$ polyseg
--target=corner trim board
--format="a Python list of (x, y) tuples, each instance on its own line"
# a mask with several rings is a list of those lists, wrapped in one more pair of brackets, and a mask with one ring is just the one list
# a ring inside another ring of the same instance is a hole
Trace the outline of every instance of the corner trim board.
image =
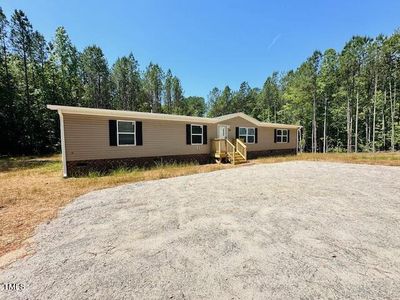
[(60, 135), (61, 141), (62, 160), (63, 170), (63, 177), (66, 178), (67, 176), (67, 170), (66, 153), (65, 144), (64, 125), (64, 121), (62, 112), (59, 109), (58, 114), (59, 112), (60, 123), (61, 137)]

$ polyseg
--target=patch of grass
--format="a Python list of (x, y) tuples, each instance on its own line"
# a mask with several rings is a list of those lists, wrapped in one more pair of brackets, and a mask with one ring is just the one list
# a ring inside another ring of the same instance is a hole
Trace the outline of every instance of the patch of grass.
[(139, 172), (140, 169), (138, 168), (131, 168), (121, 167), (116, 169), (112, 171), (111, 171), (109, 175), (112, 176), (124, 176), (131, 173)]
[(54, 156), (40, 157), (40, 158), (32, 156), (24, 156), (16, 158), (17, 157), (4, 157), (0, 158), (0, 172), (5, 172), (14, 170), (29, 169), (41, 167), (50, 164), (58, 163), (60, 165), (59, 159), (59, 155), (52, 155)]
[(62, 167), (61, 161), (50, 161), (45, 164), (44, 164), (40, 167), (40, 171), (42, 172), (46, 172), (59, 171)]
[(269, 163), (289, 161), (297, 160), (312, 161), (323, 161), (336, 162), (349, 163), (364, 164), (379, 165), (396, 166), (400, 166), (400, 152), (388, 152), (366, 153), (330, 153), (301, 153), (295, 156), (284, 156), (270, 157), (260, 158), (253, 161), (259, 163)]
[(380, 165), (395, 166), (400, 166), (400, 152), (379, 152), (375, 153), (332, 153), (322, 154), (324, 153), (314, 154), (304, 153), (299, 156), (299, 159), (319, 161), (345, 162), (349, 163), (364, 164)]
[(97, 178), (102, 176), (102, 173), (98, 171), (91, 171), (87, 174), (87, 178)]

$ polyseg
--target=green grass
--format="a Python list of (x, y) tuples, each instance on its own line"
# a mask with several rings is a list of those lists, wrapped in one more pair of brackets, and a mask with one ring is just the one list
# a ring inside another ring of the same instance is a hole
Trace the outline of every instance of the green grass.
[[(153, 171), (160, 171), (163, 177), (164, 176), (163, 172), (173, 170), (183, 169), (191, 167), (199, 166), (200, 165), (196, 162), (181, 163), (177, 162), (155, 162), (154, 165), (143, 167), (126, 167), (122, 166), (108, 171), (101, 171), (91, 170), (85, 175), (75, 177), (78, 178), (82, 178), (86, 177), (88, 178), (111, 177), (120, 177), (129, 175), (132, 176), (136, 175), (139, 176), (144, 172)], [(59, 163), (55, 164), (50, 164), (45, 168), (52, 171), (52, 167), (56, 169), (61, 166)]]
[(49, 156), (30, 156), (8, 157), (0, 157), (0, 172), (5, 172), (14, 170), (18, 170), (31, 169), (47, 167), (51, 169), (57, 168), (61, 168), (61, 155), (57, 154)]

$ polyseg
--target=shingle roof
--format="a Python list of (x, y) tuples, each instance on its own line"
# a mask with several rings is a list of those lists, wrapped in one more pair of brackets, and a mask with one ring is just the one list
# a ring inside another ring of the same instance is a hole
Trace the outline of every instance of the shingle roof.
[(190, 122), (199, 122), (209, 124), (216, 124), (233, 118), (240, 117), (250, 122), (259, 127), (270, 127), (293, 128), (299, 128), (299, 125), (294, 125), (271, 123), (262, 122), (241, 112), (213, 118), (203, 117), (198, 117), (178, 115), (157, 113), (139, 112), (135, 111), (117, 110), (104, 109), (69, 106), (51, 105), (47, 105), (48, 109), (57, 111), (64, 114), (72, 114), (93, 115), (115, 117), (128, 117), (140, 119), (149, 119)]

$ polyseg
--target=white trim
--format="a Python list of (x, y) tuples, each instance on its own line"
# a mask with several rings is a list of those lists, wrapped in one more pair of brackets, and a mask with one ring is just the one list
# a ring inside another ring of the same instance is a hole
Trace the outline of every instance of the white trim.
[(239, 113), (235, 113), (213, 118), (219, 122), (231, 119), (233, 118), (240, 117), (252, 123), (257, 126), (263, 126), (269, 123), (260, 122), (259, 120), (258, 120), (241, 112), (237, 112)]
[[(256, 134), (256, 132), (255, 127), (239, 127), (239, 134), (238, 138), (239, 136), (239, 140), (241, 136), (245, 136), (246, 137), (245, 142), (245, 144), (255, 144)], [(242, 128), (246, 130), (246, 134), (245, 135), (241, 135), (240, 133), (240, 129)], [(248, 137), (250, 136), (254, 137), (254, 138), (253, 142), (248, 142)], [(248, 131), (249, 129), (253, 129), (254, 130), (254, 134), (249, 134)]]
[(243, 113), (239, 113), (231, 114), (215, 118), (195, 117), (178, 115), (155, 113), (116, 110), (92, 108), (68, 106), (52, 105), (47, 105), (48, 109), (61, 111), (63, 113), (86, 115), (91, 115), (113, 117), (117, 118), (122, 117), (136, 119), (144, 119), (163, 120), (188, 122), (197, 122), (205, 124), (217, 124), (233, 118), (240, 117), (252, 123), (257, 127), (288, 128), (296, 129), (302, 126), (297, 125), (279, 124), (261, 122)]
[(66, 178), (67, 176), (67, 167), (66, 154), (65, 141), (64, 126), (64, 122), (63, 115), (61, 111), (58, 111), (59, 116), (60, 120), (60, 129), (61, 133), (60, 137), (61, 141), (62, 162), (63, 170), (63, 177)]
[[(289, 143), (288, 138), (288, 129), (284, 128), (277, 128), (276, 135), (276, 143)], [(282, 131), (281, 132), (280, 136), (279, 134), (278, 136), (278, 130)], [(286, 137), (286, 142), (283, 141), (283, 138)], [(278, 141), (278, 137), (282, 138), (281, 139), (281, 141)], [(283, 133), (285, 130), (286, 134)]]
[[(130, 146), (136, 146), (136, 121), (130, 120), (118, 120), (116, 121), (117, 125), (116, 131), (117, 137), (117, 146), (121, 147)], [(119, 132), (119, 122), (123, 122), (132, 123), (134, 124), (134, 129), (133, 133), (129, 132)], [(120, 144), (119, 141), (119, 136), (120, 134), (133, 135), (134, 135), (134, 143), (132, 144)]]
[[(191, 141), (191, 145), (203, 145), (203, 137), (204, 129), (203, 125), (197, 124), (190, 124), (191, 126), (191, 133), (190, 137)], [(193, 143), (192, 140), (193, 135), (198, 135), (196, 136), (200, 135), (201, 137), (201, 143)], [(192, 127), (195, 126), (201, 127), (201, 133), (193, 133), (192, 131)]]
[(303, 126), (300, 126), (297, 130), (297, 137), (296, 146), (297, 144), (296, 154), (301, 153), (302, 153), (302, 143), (301, 145), (302, 137), (302, 130)]

